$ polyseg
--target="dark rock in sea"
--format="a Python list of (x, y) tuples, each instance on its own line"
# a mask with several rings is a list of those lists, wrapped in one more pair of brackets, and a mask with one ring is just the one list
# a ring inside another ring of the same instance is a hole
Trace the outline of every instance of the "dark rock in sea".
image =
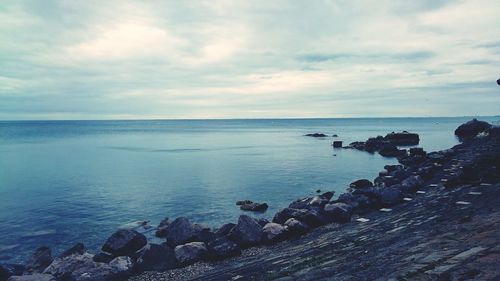
[(26, 272), (30, 274), (35, 273), (39, 273), (43, 272), (43, 270), (51, 264), (53, 260), (52, 255), (51, 249), (47, 247), (43, 246), (35, 250), (35, 251), (29, 259), (26, 264), (25, 267)]
[(162, 238), (164, 238), (167, 236), (169, 227), (172, 222), (169, 218), (164, 218), (159, 224), (155, 233), (155, 236)]
[(404, 167), (401, 165), (385, 165), (384, 168), (386, 170), (390, 173), (394, 171), (402, 169)]
[(223, 225), (218, 229), (216, 230), (215, 234), (220, 237), (229, 234), (229, 232), (237, 225), (233, 223), (228, 223)]
[(226, 237), (221, 237), (217, 239), (212, 241), (207, 244), (207, 248), (209, 252), (211, 258), (216, 259), (222, 259), (239, 255), (241, 253), (241, 249), (239, 245), (235, 243)]
[(93, 256), (93, 261), (100, 263), (108, 263), (115, 258), (114, 257), (114, 256), (110, 254), (101, 252)]
[(417, 147), (413, 147), (415, 148), (410, 148), (409, 151), (410, 156), (426, 156), (426, 153), (423, 148)]
[(321, 133), (309, 133), (311, 134), (307, 134), (304, 136), (315, 137), (329, 137), (325, 134)]
[(181, 265), (188, 265), (207, 258), (209, 254), (204, 242), (191, 242), (183, 245), (179, 245), (175, 247), (174, 252), (175, 250), (175, 256), (178, 261)]
[(395, 205), (402, 202), (403, 200), (403, 194), (400, 189), (389, 187), (385, 187), (380, 190), (380, 199), (381, 203), (385, 206), (390, 206)]
[(341, 148), (343, 144), (343, 142), (341, 141), (334, 141), (332, 145), (334, 148)]
[(9, 281), (56, 281), (56, 279), (54, 276), (47, 274), (32, 274), (34, 275), (15, 276), (10, 277), (8, 280)]
[(119, 256), (128, 256), (132, 257), (137, 251), (144, 247), (147, 243), (146, 237), (142, 234), (134, 230), (126, 229), (120, 229), (110, 236), (102, 247), (102, 251), (109, 253), (116, 257)]
[(349, 184), (351, 185), (348, 185), (352, 188), (358, 189), (362, 188), (371, 187), (373, 186), (373, 183), (370, 181), (366, 179), (359, 179), (361, 180), (357, 180)]
[(17, 276), (22, 275), (25, 269), (26, 268), (22, 265), (14, 264), (0, 264), (0, 281), (6, 281), (9, 277), (13, 276)]
[(489, 129), (491, 126), (490, 124), (484, 121), (480, 121), (474, 118), (473, 120), (469, 121), (466, 123), (461, 125), (455, 130), (455, 134), (460, 140), (464, 140), (472, 138), (476, 136), (480, 133), (485, 131)]
[(264, 218), (258, 218), (260, 219), (256, 219), (256, 221), (259, 225), (263, 227), (268, 223), (270, 222), (270, 221)]
[(250, 217), (245, 215), (241, 215), (238, 220), (238, 224), (231, 230), (228, 236), (230, 239), (238, 244), (242, 247), (248, 247), (259, 244), (261, 242), (262, 234), (262, 227), (254, 219)]
[(340, 137), (336, 134), (333, 134), (332, 137), (337, 138), (335, 137)]
[(142, 249), (138, 258), (136, 264), (137, 271), (163, 271), (177, 267), (177, 261), (175, 255), (174, 250), (166, 245), (149, 244)]
[(188, 219), (184, 217), (179, 217), (170, 224), (168, 233), (167, 237), (167, 244), (172, 247), (190, 242), (192, 242), (196, 240), (197, 231)]
[(499, 78), (496, 82), (498, 83), (496, 84), (500, 86), (500, 79)]
[(405, 156), (407, 153), (407, 151), (403, 149), (398, 149), (397, 146), (396, 146), (392, 144), (384, 144), (379, 151), (379, 154), (384, 157), (398, 157)]
[(310, 228), (309, 227), (307, 224), (303, 223), (298, 220), (294, 218), (289, 218), (284, 224), (285, 228), (286, 228), (290, 235), (300, 235), (304, 234), (308, 232)]
[(265, 212), (268, 208), (268, 204), (266, 203), (253, 203), (249, 204), (244, 204), (240, 206), (240, 209), (246, 211), (261, 212)]
[(419, 144), (419, 135), (415, 133), (410, 133), (406, 131), (402, 131), (404, 132), (397, 133), (393, 132), (385, 136), (384, 139), (395, 145), (400, 146), (416, 145)]
[(311, 209), (318, 206), (324, 206), (333, 197), (334, 193), (335, 192), (325, 192), (325, 193), (313, 197), (309, 197), (298, 199), (293, 202), (289, 204), (289, 208), (296, 209)]
[(269, 244), (275, 243), (286, 239), (287, 237), (287, 228), (282, 225), (276, 223), (272, 223), (272, 222), (265, 225), (262, 230), (263, 232), (263, 242)]
[(74, 246), (67, 250), (62, 253), (59, 257), (59, 258), (63, 258), (72, 255), (80, 255), (84, 254), (87, 250), (83, 243), (78, 243), (74, 245)]
[(350, 221), (351, 217), (351, 209), (349, 205), (345, 203), (331, 203), (324, 206), (324, 211), (327, 216), (332, 222), (345, 223)]
[(241, 205), (251, 204), (254, 202), (250, 200), (241, 200), (243, 201), (238, 201), (237, 200), (236, 205), (240, 206)]

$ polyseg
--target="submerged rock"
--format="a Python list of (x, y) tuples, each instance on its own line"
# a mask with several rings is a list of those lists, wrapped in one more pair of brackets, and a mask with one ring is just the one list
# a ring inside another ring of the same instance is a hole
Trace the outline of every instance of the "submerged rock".
[(204, 259), (208, 257), (208, 251), (205, 245), (205, 243), (201, 242), (191, 242), (186, 244), (175, 247), (175, 255), (177, 260), (183, 265), (188, 265)]
[(51, 249), (47, 247), (43, 246), (35, 250), (35, 251), (32, 255), (27, 262), (25, 266), (26, 270), (26, 272), (30, 274), (35, 273), (40, 273), (44, 271), (44, 269), (48, 267), (52, 262), (53, 261)]
[(109, 253), (116, 257), (117, 256), (132, 256), (139, 250), (144, 247), (147, 243), (146, 237), (142, 234), (134, 230), (126, 229), (120, 229), (110, 236), (102, 247), (102, 251)]
[(256, 245), (261, 242), (262, 234), (262, 227), (255, 220), (250, 217), (242, 214), (239, 218), (238, 223), (229, 233), (229, 238), (238, 244), (243, 247), (247, 247), (251, 246)]

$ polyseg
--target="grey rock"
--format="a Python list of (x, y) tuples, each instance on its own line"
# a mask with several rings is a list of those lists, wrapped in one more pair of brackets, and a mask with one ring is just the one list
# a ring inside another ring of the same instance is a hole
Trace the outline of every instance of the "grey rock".
[(351, 209), (349, 205), (345, 203), (332, 203), (324, 206), (324, 211), (327, 216), (332, 220), (330, 221), (341, 223), (345, 223), (350, 221), (352, 213), (351, 214)]
[(209, 252), (211, 257), (215, 259), (221, 259), (229, 257), (238, 256), (241, 252), (241, 248), (240, 246), (229, 239), (225, 237), (221, 237), (217, 239), (208, 243), (207, 248)]
[(110, 236), (102, 247), (102, 251), (109, 253), (115, 256), (134, 256), (135, 253), (146, 245), (147, 241), (146, 237), (142, 234), (134, 230), (128, 229), (120, 229)]
[(385, 187), (387, 188), (382, 188), (380, 191), (380, 201), (386, 206), (391, 206), (402, 202), (403, 200), (403, 194), (400, 189), (389, 187)]
[(134, 262), (133, 261), (130, 257), (126, 256), (119, 256), (109, 262), (109, 266), (110, 266), (115, 276), (122, 278), (125, 278), (129, 276), (133, 273), (134, 266)]
[(93, 256), (93, 261), (103, 263), (109, 263), (112, 259), (113, 261), (114, 256), (113, 255), (101, 252)]
[(261, 242), (262, 234), (262, 228), (255, 220), (250, 217), (242, 214), (239, 218), (238, 223), (229, 233), (229, 238), (238, 244), (243, 247), (247, 247), (251, 246), (256, 245)]
[(246, 211), (261, 212), (265, 212), (268, 208), (268, 204), (266, 203), (252, 203), (248, 204), (244, 204), (240, 206), (240, 209)]
[(25, 269), (26, 268), (22, 265), (14, 264), (0, 264), (0, 281), (5, 281), (11, 276), (17, 276), (22, 275)]
[(308, 232), (310, 228), (307, 224), (303, 223), (298, 220), (294, 218), (289, 218), (284, 224), (284, 225), (290, 234), (291, 235), (300, 235), (304, 234)]
[(54, 276), (47, 274), (32, 274), (34, 275), (15, 276), (10, 277), (8, 280), (9, 281), (56, 281), (56, 279)]
[(169, 231), (167, 237), (167, 244), (172, 247), (182, 244), (195, 241), (196, 239), (197, 231), (198, 231), (188, 219), (184, 217), (179, 217), (172, 222), (169, 227)]
[(175, 256), (174, 250), (166, 245), (148, 244), (141, 252), (136, 262), (136, 266), (138, 271), (163, 271), (175, 268), (177, 264)]
[(208, 257), (208, 251), (205, 245), (205, 243), (201, 242), (192, 242), (186, 244), (177, 246), (174, 250), (176, 258), (182, 265), (186, 265), (191, 264), (204, 259)]
[(215, 234), (218, 236), (224, 236), (228, 234), (236, 225), (237, 224), (232, 223), (228, 223), (223, 225), (218, 229), (216, 230)]
[(367, 179), (359, 179), (361, 180), (357, 180), (351, 183), (350, 184), (349, 186), (356, 189), (361, 188), (372, 187), (373, 185), (373, 183)]
[(85, 253), (87, 249), (86, 248), (83, 243), (78, 243), (74, 245), (74, 246), (67, 250), (62, 253), (59, 257), (60, 258), (62, 258), (73, 255), (81, 255)]
[(155, 231), (155, 236), (162, 238), (164, 238), (167, 236), (169, 227), (172, 222), (169, 218), (166, 218), (162, 220), (158, 226), (156, 232)]
[(424, 182), (422, 178), (421, 177), (417, 175), (418, 176), (411, 176), (407, 178), (401, 182), (400, 188), (403, 193), (413, 193), (417, 191), (418, 189), (422, 187)]
[(283, 226), (279, 224), (271, 222), (265, 225), (262, 230), (263, 232), (263, 242), (268, 244), (278, 242), (283, 240), (286, 239), (287, 235), (287, 229)]
[(51, 250), (50, 248), (43, 246), (35, 250), (35, 251), (29, 259), (25, 265), (27, 274), (28, 273), (39, 273), (43, 272), (44, 269), (51, 264), (53, 260)]

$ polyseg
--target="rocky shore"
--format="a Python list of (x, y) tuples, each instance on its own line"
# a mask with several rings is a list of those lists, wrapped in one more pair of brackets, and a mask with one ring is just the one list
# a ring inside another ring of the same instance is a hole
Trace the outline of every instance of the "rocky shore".
[(44, 247), (38, 248), (25, 265), (0, 265), (0, 281), (33, 280), (184, 280), (415, 280), (498, 280), (500, 274), (500, 128), (473, 120), (457, 128), (456, 133), (463, 143), (447, 150), (429, 153), (417, 148), (407, 150), (397, 147), (403, 145), (414, 145), (419, 142), (418, 135), (406, 132), (394, 133), (349, 145), (349, 147), (372, 152), (393, 151), (383, 156), (397, 157), (401, 165), (389, 165), (372, 181), (364, 179), (354, 181), (346, 192), (334, 200), (331, 192), (297, 200), (275, 214), (271, 222), (242, 215), (236, 223), (229, 223), (213, 230), (204, 225), (193, 223), (186, 218), (166, 219), (158, 226), (157, 235), (166, 239), (164, 244), (151, 244), (142, 234), (130, 229), (117, 230), (103, 245), (102, 252), (95, 255), (89, 254), (82, 244), (78, 244), (53, 260), (50, 249)]

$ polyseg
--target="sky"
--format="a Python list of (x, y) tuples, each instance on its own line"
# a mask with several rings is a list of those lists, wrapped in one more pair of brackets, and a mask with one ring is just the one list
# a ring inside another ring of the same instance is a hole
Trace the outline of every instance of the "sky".
[(439, 1), (435, 0), (403, 1), (376, 0), (354, 1), (303, 0), (229, 1), (206, 0), (188, 1), (98, 1), (13, 0), (0, 2), (0, 120), (47, 119), (160, 119), (370, 117), (500, 115), (500, 87), (495, 83), (500, 76), (500, 0)]

